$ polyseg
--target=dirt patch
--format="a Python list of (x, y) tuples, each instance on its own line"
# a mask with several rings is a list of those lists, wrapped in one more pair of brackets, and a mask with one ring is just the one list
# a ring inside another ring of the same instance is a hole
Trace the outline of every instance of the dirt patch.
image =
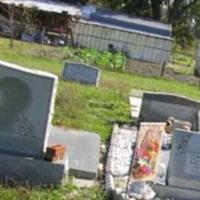
[[(150, 63), (133, 60), (127, 60), (126, 69), (126, 71), (133, 73), (137, 73), (138, 74), (152, 77), (153, 76), (159, 77), (161, 73), (162, 66), (161, 66), (157, 64)], [(172, 68), (166, 67), (163, 78), (164, 77), (169, 78), (169, 79), (181, 81), (189, 84), (196, 85), (200, 86), (200, 78), (191, 75), (187, 75), (179, 73), (173, 70)]]

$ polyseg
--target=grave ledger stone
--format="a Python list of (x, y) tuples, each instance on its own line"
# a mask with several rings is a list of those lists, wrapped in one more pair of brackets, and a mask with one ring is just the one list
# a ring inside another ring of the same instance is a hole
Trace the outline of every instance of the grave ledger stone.
[(172, 147), (169, 165), (168, 172), (168, 181), (169, 185), (174, 186), (191, 189), (198, 190), (200, 191), (200, 150), (199, 146), (200, 140), (200, 134), (196, 132), (191, 132), (180, 129), (176, 129), (173, 134)]
[(66, 63), (63, 72), (63, 78), (66, 80), (73, 81), (85, 84), (98, 86), (100, 77), (100, 71), (98, 68), (90, 66), (85, 64), (77, 63)]

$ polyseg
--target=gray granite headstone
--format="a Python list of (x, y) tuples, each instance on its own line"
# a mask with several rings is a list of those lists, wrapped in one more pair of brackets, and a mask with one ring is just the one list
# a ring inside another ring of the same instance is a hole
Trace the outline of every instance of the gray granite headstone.
[(47, 143), (49, 128), (53, 112), (57, 81), (57, 77), (51, 74), (23, 68), (16, 65), (0, 61), (0, 153), (5, 153), (15, 155), (29, 156), (36, 157), (41, 157)]
[(100, 71), (98, 68), (90, 66), (85, 64), (77, 63), (66, 63), (63, 72), (63, 77), (65, 80), (74, 81), (85, 84), (94, 85), (98, 86), (100, 77)]
[(142, 103), (139, 118), (140, 121), (147, 122), (161, 122), (166, 121), (169, 117), (173, 117), (179, 120), (191, 122), (192, 126), (192, 130), (196, 131), (200, 130), (200, 126), (198, 118), (198, 110), (200, 110), (200, 102), (184, 97), (171, 94), (163, 93), (155, 93), (145, 92), (143, 95)]
[(176, 129), (173, 134), (172, 147), (168, 171), (168, 181), (169, 185), (174, 186), (193, 189), (200, 190), (200, 150), (199, 146), (200, 142), (200, 134), (196, 132), (190, 132), (179, 129)]

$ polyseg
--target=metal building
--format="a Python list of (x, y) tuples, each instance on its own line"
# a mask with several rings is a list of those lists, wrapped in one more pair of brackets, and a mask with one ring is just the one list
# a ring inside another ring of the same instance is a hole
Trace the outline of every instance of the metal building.
[(118, 51), (124, 51), (129, 58), (160, 64), (167, 63), (169, 59), (171, 51), (172, 42), (171, 33), (171, 25), (169, 25), (157, 22), (144, 20), (139, 18), (130, 18), (126, 16), (119, 14), (113, 13), (106, 11), (98, 10), (95, 12), (90, 14), (89, 18), (86, 20), (81, 20), (77, 21), (74, 30), (74, 34), (75, 40), (77, 44), (83, 47), (92, 48), (104, 51), (110, 49)]

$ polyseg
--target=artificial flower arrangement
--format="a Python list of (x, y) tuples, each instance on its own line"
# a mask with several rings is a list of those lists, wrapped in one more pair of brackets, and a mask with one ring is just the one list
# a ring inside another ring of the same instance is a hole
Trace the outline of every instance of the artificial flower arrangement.
[(162, 132), (164, 128), (164, 124), (162, 123), (151, 123), (153, 124), (148, 123), (144, 123), (143, 126), (145, 127), (140, 127), (139, 135), (140, 133), (141, 135), (137, 143), (137, 146), (135, 152), (133, 165), (132, 172), (132, 176), (134, 179), (141, 180), (150, 180), (155, 176), (156, 172), (156, 167), (158, 162), (161, 145)]

